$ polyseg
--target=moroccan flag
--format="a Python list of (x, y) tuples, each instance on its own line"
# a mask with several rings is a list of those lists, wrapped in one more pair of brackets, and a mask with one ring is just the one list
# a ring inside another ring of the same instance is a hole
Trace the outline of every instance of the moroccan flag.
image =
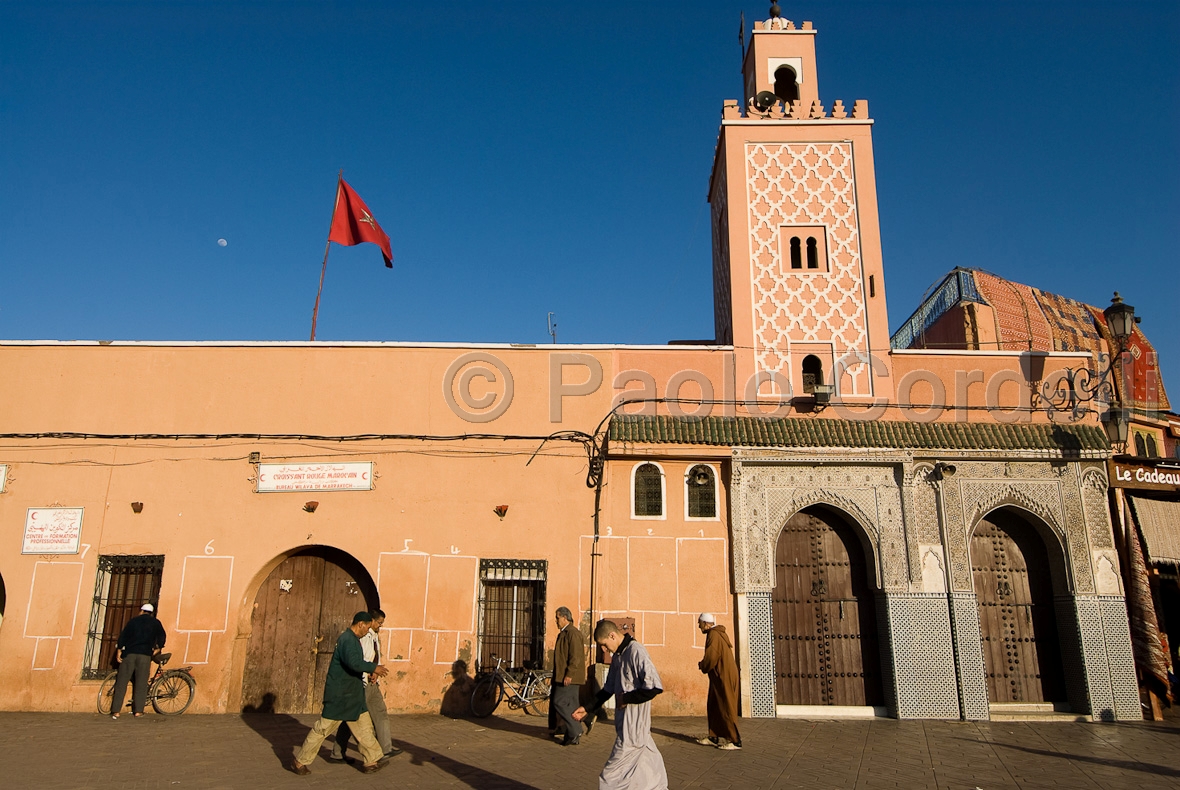
[(392, 257), (390, 239), (372, 216), (368, 208), (358, 195), (344, 180), (340, 178), (329, 238), (329, 241), (350, 247), (365, 242), (377, 244), (381, 249), (386, 267), (392, 268)]

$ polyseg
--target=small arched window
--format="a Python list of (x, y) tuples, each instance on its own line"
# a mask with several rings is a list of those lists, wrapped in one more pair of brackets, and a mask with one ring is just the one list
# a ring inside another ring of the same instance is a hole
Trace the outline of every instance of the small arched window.
[(1147, 455), (1151, 457), (1158, 457), (1158, 450), (1156, 441), (1154, 436), (1149, 434), (1146, 439), (1146, 445)]
[(1146, 442), (1143, 434), (1139, 433), (1135, 433), (1135, 445), (1136, 455), (1144, 458), (1147, 454)]
[(807, 268), (812, 269), (818, 269), (818, 259), (817, 242), (815, 238), (808, 238), (806, 246), (807, 248)]
[(687, 513), (689, 518), (717, 518), (716, 481), (712, 468), (704, 463), (691, 468), (686, 476), (687, 498)]
[(783, 65), (776, 70), (774, 76), (775, 80), (774, 91), (775, 95), (787, 103), (793, 102), (799, 100), (799, 91), (797, 81), (797, 76), (794, 70), (788, 66)]
[(651, 463), (645, 463), (636, 468), (633, 479), (633, 511), (635, 516), (650, 517), (658, 517), (663, 516), (663, 474), (659, 467)]
[(792, 269), (797, 269), (802, 268), (801, 243), (799, 237), (792, 237), (790, 241), (790, 265)]
[(816, 385), (823, 385), (822, 363), (819, 358), (814, 355), (807, 355), (802, 362), (802, 376), (803, 392), (806, 394), (814, 393)]

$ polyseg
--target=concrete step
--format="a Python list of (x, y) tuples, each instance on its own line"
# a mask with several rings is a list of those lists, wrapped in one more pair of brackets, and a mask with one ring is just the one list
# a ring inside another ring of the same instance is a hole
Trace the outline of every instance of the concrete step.
[(1026, 721), (1049, 722), (1082, 722), (1090, 720), (1088, 716), (1072, 712), (1069, 706), (1063, 703), (1000, 703), (989, 705), (990, 721)]

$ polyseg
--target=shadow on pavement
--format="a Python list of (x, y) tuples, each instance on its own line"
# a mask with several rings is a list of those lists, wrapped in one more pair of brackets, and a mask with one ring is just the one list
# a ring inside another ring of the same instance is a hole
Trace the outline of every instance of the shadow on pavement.
[(460, 762), (430, 749), (402, 740), (401, 745), (410, 756), (412, 764), (417, 765), (431, 764), (471, 787), (481, 790), (540, 790), (533, 786), (485, 770), (469, 764)]
[(540, 717), (533, 717), (538, 719), (538, 724), (527, 724), (512, 718), (503, 718), (491, 716), (481, 719), (463, 720), (472, 725), (494, 730), (511, 732), (547, 741), (551, 740), (548, 731), (546, 720)]
[(670, 731), (653, 727), (650, 731), (654, 734), (659, 734), (672, 739), (679, 740), (696, 745), (697, 745), (697, 739), (689, 735), (677, 732)]
[(990, 744), (995, 747), (1011, 749), (1042, 756), (1055, 757), (1068, 760), (1108, 766), (1125, 770), (1131, 770), (1163, 776), (1180, 776), (1180, 770), (1164, 766), (1130, 760), (1117, 760), (1045, 750), (994, 741)]
[(258, 734), (269, 742), (276, 757), (284, 767), (291, 761), (295, 748), (305, 739), (308, 727), (291, 715), (275, 713), (273, 707), (274, 695), (266, 694), (261, 706), (247, 706), (240, 715), (242, 721)]

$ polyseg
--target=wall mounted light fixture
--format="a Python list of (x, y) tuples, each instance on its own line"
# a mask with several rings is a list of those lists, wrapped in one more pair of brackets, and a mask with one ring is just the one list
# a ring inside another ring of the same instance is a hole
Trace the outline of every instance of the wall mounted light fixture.
[(143, 508), (143, 502), (132, 502), (131, 507), (134, 513), (138, 514), (142, 512)]
[(499, 518), (502, 521), (506, 515), (509, 507), (508, 505), (498, 505), (493, 509), (495, 513)]
[(308, 501), (303, 505), (303, 510), (309, 513), (314, 513), (318, 507), (319, 503), (318, 501)]

